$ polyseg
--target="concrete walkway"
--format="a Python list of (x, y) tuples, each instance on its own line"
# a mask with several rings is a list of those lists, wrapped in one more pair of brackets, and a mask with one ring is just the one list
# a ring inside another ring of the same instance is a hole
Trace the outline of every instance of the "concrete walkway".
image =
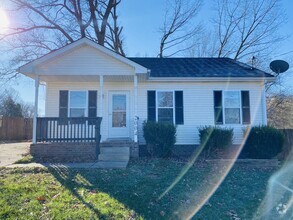
[(15, 164), (4, 166), (7, 168), (33, 168), (38, 167), (42, 168), (47, 167), (47, 168), (52, 167), (52, 168), (56, 167), (61, 168), (67, 168), (86, 169), (90, 169), (105, 168), (109, 169), (114, 168), (118, 168), (122, 169), (127, 167), (128, 162), (109, 162), (97, 161), (99, 162), (85, 163), (37, 163), (19, 164)]
[(128, 161), (102, 161), (87, 163), (39, 163), (17, 164), (13, 164), (17, 161), (23, 157), (23, 155), (29, 153), (29, 147), (31, 143), (30, 142), (10, 143), (1, 143), (0, 141), (0, 167), (11, 168), (24, 168), (47, 167), (70, 168), (85, 169), (108, 168), (122, 168), (122, 169), (127, 167)]
[(0, 141), (0, 167), (10, 165), (14, 163), (18, 160), (22, 158), (25, 153), (26, 155), (29, 151), (30, 142), (11, 143), (1, 143)]

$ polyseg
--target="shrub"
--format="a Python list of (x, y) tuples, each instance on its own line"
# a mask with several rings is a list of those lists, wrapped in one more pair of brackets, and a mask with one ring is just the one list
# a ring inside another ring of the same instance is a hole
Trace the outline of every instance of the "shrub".
[(274, 157), (279, 153), (283, 150), (282, 149), (284, 142), (284, 136), (282, 132), (277, 129), (270, 126), (254, 126), (256, 127), (252, 127), (248, 135), (248, 137), (244, 146), (241, 153), (241, 157), (259, 159), (270, 159)]
[(176, 141), (176, 128), (174, 125), (170, 124), (155, 122), (147, 121), (149, 122), (144, 122), (143, 127), (144, 137), (146, 141), (147, 145), (148, 152), (149, 152), (151, 156), (160, 157), (166, 157), (170, 156), (172, 149), (173, 148)]
[(233, 135), (233, 129), (223, 128), (212, 126), (205, 126), (199, 128), (200, 145), (203, 149), (203, 152), (206, 154), (205, 157), (209, 157), (210, 153), (214, 152), (217, 149), (223, 149), (227, 148), (232, 145)]

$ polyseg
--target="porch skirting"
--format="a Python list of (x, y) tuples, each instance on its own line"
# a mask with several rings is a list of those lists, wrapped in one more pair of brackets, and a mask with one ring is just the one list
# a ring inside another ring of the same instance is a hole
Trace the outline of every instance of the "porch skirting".
[(60, 142), (58, 143), (43, 143), (31, 144), (30, 149), (30, 153), (37, 161), (42, 162), (53, 162), (57, 163), (72, 162), (92, 162), (97, 160), (96, 153), (96, 142)]

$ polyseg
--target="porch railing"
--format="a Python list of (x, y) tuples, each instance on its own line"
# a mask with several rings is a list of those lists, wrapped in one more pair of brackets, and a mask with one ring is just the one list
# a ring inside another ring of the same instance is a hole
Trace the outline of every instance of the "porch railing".
[(37, 142), (93, 142), (100, 143), (100, 127), (102, 119), (101, 117), (95, 117), (93, 118), (85, 117), (63, 118), (55, 117), (37, 117), (37, 131), (36, 136), (37, 138)]

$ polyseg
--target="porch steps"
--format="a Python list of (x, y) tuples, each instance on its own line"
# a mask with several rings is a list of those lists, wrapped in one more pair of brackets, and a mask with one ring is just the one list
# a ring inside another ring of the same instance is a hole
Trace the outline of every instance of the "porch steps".
[(113, 147), (109, 148), (101, 148), (100, 151), (101, 149), (99, 156), (99, 161), (103, 161), (120, 162), (128, 162), (130, 157), (130, 151), (129, 147)]
[(98, 157), (99, 162), (98, 163), (105, 168), (126, 168), (127, 165), (129, 161), (130, 155), (130, 144), (132, 144), (132, 142), (128, 140), (113, 140), (109, 141), (103, 142), (100, 145), (100, 153)]

